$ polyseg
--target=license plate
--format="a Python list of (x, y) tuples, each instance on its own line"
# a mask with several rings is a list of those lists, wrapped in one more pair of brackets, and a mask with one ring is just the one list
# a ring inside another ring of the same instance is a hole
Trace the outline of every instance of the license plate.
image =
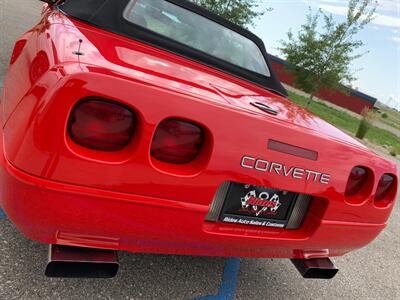
[(284, 228), (287, 223), (298, 194), (271, 188), (235, 183), (231, 183), (230, 187), (226, 196), (220, 219), (222, 222), (262, 226)]

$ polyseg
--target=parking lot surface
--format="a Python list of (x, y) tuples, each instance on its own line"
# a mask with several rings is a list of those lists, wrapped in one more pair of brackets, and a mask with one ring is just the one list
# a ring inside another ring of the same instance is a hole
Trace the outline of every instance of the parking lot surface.
[[(387, 228), (370, 246), (356, 252), (334, 260), (340, 271), (337, 277), (331, 281), (303, 280), (288, 260), (223, 258), (213, 257), (192, 257), (120, 253), (121, 270), (116, 278), (104, 280), (84, 279), (49, 279), (44, 276), (44, 269), (47, 258), (47, 246), (29, 240), (22, 236), (0, 209), (0, 299), (202, 299), (229, 299), (233, 297), (240, 299), (400, 299), (400, 236), (399, 232), (400, 208), (398, 203)], [(38, 20), (42, 4), (36, 0), (0, 0), (0, 80), (4, 76), (15, 39)]]

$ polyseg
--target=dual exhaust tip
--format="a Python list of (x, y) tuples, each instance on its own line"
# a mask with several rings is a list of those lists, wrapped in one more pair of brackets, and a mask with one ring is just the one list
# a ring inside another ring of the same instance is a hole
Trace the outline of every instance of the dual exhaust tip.
[[(119, 266), (117, 252), (112, 250), (86, 248), (56, 245), (50, 245), (49, 252), (49, 260), (44, 274), (49, 277), (76, 278), (114, 278), (118, 272)], [(315, 258), (313, 259), (291, 259), (292, 262), (303, 278), (320, 279), (331, 279), (337, 274), (338, 270), (329, 258)]]
[(303, 278), (310, 279), (333, 279), (338, 272), (338, 270), (333, 263), (329, 258), (314, 258), (312, 259), (291, 259), (292, 262)]
[(56, 245), (50, 245), (49, 252), (49, 259), (46, 267), (45, 274), (48, 277), (77, 278), (114, 278), (118, 272), (119, 266), (117, 252), (112, 250), (85, 248)]

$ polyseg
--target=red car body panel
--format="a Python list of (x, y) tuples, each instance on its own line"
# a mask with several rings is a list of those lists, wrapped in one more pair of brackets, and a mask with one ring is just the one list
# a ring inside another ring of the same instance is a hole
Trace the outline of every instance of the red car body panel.
[[(338, 256), (365, 245), (374, 239), (385, 226), (396, 199), (396, 189), (387, 195), (387, 205), (378, 207), (373, 202), (380, 177), (387, 173), (397, 175), (396, 165), (376, 155), (344, 133), (286, 99), (251, 83), (169, 52), (102, 30), (69, 18), (48, 8), (40, 23), (17, 41), (3, 90), (0, 113), (1, 127), (1, 203), (10, 218), (27, 237), (44, 243), (157, 253), (232, 256), (299, 258)], [(270, 187), (313, 196), (313, 200), (302, 226), (295, 230), (268, 228), (204, 221), (218, 187), (228, 181)], [(87, 97), (100, 97), (126, 104), (137, 114), (138, 122), (134, 138), (125, 149), (114, 152), (95, 151), (75, 144), (67, 133), (68, 118), (75, 104)], [(207, 139), (198, 158), (189, 164), (175, 165), (157, 161), (150, 154), (151, 143), (158, 124), (169, 117), (187, 120), (202, 125)], [(244, 168), (240, 165), (244, 155), (331, 174), (329, 185)], [(354, 166), (363, 166), (371, 171), (367, 188), (359, 195), (351, 197), (344, 196), (350, 172)], [(275, 140), (318, 152), (318, 160), (314, 161), (267, 149), (267, 140)], [(278, 116), (269, 115), (250, 104), (254, 100), (263, 102), (277, 110)], [(81, 57), (72, 53), (78, 49), (79, 39), (83, 39)]]

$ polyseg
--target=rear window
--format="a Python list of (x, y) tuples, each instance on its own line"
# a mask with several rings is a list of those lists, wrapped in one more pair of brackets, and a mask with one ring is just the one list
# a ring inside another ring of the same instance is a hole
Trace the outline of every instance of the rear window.
[(254, 42), (244, 36), (209, 19), (167, 1), (153, 0), (131, 0), (128, 4), (124, 12), (124, 18), (128, 21), (163, 36), (229, 63), (265, 76), (270, 77), (270, 72), (262, 52)]

